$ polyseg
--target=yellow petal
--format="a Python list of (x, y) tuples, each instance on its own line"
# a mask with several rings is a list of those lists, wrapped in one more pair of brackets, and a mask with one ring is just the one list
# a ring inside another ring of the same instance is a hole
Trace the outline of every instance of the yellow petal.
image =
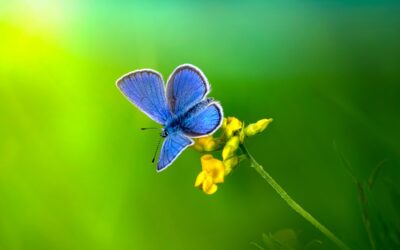
[(225, 129), (227, 125), (227, 118), (225, 118), (223, 119), (222, 128)]
[(227, 175), (231, 172), (234, 167), (238, 164), (239, 160), (240, 159), (236, 156), (234, 156), (224, 161), (225, 169), (225, 170), (224, 174)]
[(210, 172), (214, 171), (215, 165), (219, 163), (218, 162), (219, 160), (214, 158), (212, 155), (205, 155), (201, 157), (202, 170), (207, 172), (208, 173), (212, 173)]
[(232, 146), (228, 145), (227, 145), (223, 148), (222, 155), (223, 160), (227, 159), (233, 155), (234, 150)]
[(213, 135), (204, 137), (196, 139), (195, 138), (195, 142), (193, 146), (194, 149), (200, 152), (207, 151), (212, 151), (216, 150), (218, 146), (217, 142), (213, 136), (211, 136)]
[(222, 161), (218, 161), (214, 167), (214, 169), (212, 173), (213, 182), (216, 183), (220, 183), (224, 182), (225, 171), (225, 167)]
[(202, 190), (207, 194), (210, 195), (214, 194), (217, 190), (218, 189), (217, 185), (213, 184), (207, 191)]
[(232, 136), (234, 137), (230, 138), (226, 144), (226, 145), (230, 145), (231, 146), (235, 149), (237, 149), (239, 145), (240, 141), (239, 136)]
[(204, 181), (202, 185), (202, 188), (205, 193), (208, 193), (213, 186), (214, 184), (211, 176), (207, 175), (207, 176)]
[(194, 186), (196, 187), (200, 187), (206, 178), (207, 177), (207, 173), (204, 171), (203, 171), (199, 173), (196, 179)]
[(242, 124), (240, 120), (235, 117), (228, 117), (227, 122), (227, 126), (231, 127), (231, 129), (235, 131), (240, 129), (242, 126)]
[(240, 140), (238, 136), (234, 136), (230, 138), (224, 147), (222, 152), (222, 156), (223, 160), (229, 159), (228, 158), (233, 156), (235, 152), (238, 148), (239, 146)]
[(211, 136), (212, 137), (208, 137), (204, 139), (204, 150), (207, 151), (211, 151), (215, 150), (215, 149), (217, 145), (213, 137)]
[(196, 142), (195, 142), (192, 147), (193, 147), (193, 149), (199, 152), (203, 152), (204, 150), (203, 145)]
[(206, 171), (214, 158), (213, 157), (211, 154), (205, 154), (207, 155), (203, 155), (200, 160), (201, 160), (202, 170), (205, 171)]
[[(228, 117), (226, 120), (226, 125), (223, 127), (226, 137), (229, 138), (234, 135), (235, 132), (240, 130), (242, 128), (242, 124), (240, 120), (234, 117)], [(225, 124), (225, 119), (224, 122)]]

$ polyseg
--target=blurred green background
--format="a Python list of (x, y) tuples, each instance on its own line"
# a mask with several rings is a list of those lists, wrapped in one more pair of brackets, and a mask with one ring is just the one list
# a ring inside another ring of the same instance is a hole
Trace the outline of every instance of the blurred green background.
[(323, 241), (316, 249), (336, 249), (333, 245), (306, 221), (292, 211), (256, 172), (244, 163), (220, 185), (217, 194), (208, 196), (193, 187), (195, 177), (201, 169), (198, 152), (186, 150), (168, 170), (158, 174), (150, 161), (158, 138), (156, 133), (139, 131), (139, 127), (154, 126), (152, 121), (126, 101), (115, 86), (116, 79), (125, 73), (140, 68), (152, 68), (162, 73), (165, 79), (179, 64), (192, 63), (204, 71), (213, 88), (211, 96), (222, 102), (226, 116), (235, 116), (247, 122), (272, 117), (274, 121), (263, 134), (247, 140), (247, 146), (254, 156), (285, 189), (306, 209), (354, 249), (369, 249), (370, 245), (363, 223), (357, 189), (340, 158), (341, 153), (352, 166), (352, 173), (361, 180), (366, 180), (379, 161), (386, 160), (374, 188), (371, 192), (371, 218), (378, 237), (397, 233), (384, 228), (400, 229), (396, 199), (390, 199), (399, 190), (400, 138), (400, 4), (395, 1), (267, 1), (131, 1), (8, 0), (0, 2), (0, 249), (257, 249), (249, 242), (261, 242), (261, 235), (289, 228), (295, 230), (303, 243), (316, 239)]

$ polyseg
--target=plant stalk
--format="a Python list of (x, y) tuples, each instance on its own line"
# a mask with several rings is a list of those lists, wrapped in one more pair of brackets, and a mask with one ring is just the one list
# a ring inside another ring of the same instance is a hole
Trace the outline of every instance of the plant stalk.
[(308, 221), (314, 226), (341, 249), (349, 250), (350, 248), (343, 242), (338, 238), (328, 229), (317, 220), (288, 195), (284, 189), (274, 180), (254, 158), (248, 151), (246, 147), (241, 143), (240, 147), (242, 151), (247, 157), (251, 163), (251, 167), (253, 167), (268, 183), (293, 210), (299, 214)]

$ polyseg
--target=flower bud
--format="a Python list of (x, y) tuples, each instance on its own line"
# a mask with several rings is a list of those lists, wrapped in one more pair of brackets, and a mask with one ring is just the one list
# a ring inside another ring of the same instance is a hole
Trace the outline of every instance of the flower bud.
[(245, 135), (249, 137), (254, 135), (260, 133), (266, 129), (269, 124), (270, 123), (272, 122), (272, 118), (268, 119), (264, 119), (260, 120), (255, 123), (248, 125), (244, 130)]
[(225, 160), (224, 159), (225, 171), (225, 175), (228, 175), (232, 170), (239, 162), (239, 158), (237, 156), (233, 156), (229, 158)]
[(223, 149), (222, 154), (223, 160), (225, 160), (234, 155), (235, 151), (238, 149), (240, 141), (239, 136), (233, 136), (228, 140)]
[(242, 122), (238, 119), (234, 117), (233, 117), (224, 118), (224, 120), (222, 126), (223, 131), (224, 129), (225, 135), (228, 138), (232, 137), (235, 133), (235, 132), (239, 131), (242, 127)]

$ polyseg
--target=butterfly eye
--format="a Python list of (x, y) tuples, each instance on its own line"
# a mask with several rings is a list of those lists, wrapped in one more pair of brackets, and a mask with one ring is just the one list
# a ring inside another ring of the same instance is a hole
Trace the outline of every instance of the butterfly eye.
[(168, 133), (164, 128), (161, 133), (161, 137), (165, 138), (166, 137), (168, 136)]

